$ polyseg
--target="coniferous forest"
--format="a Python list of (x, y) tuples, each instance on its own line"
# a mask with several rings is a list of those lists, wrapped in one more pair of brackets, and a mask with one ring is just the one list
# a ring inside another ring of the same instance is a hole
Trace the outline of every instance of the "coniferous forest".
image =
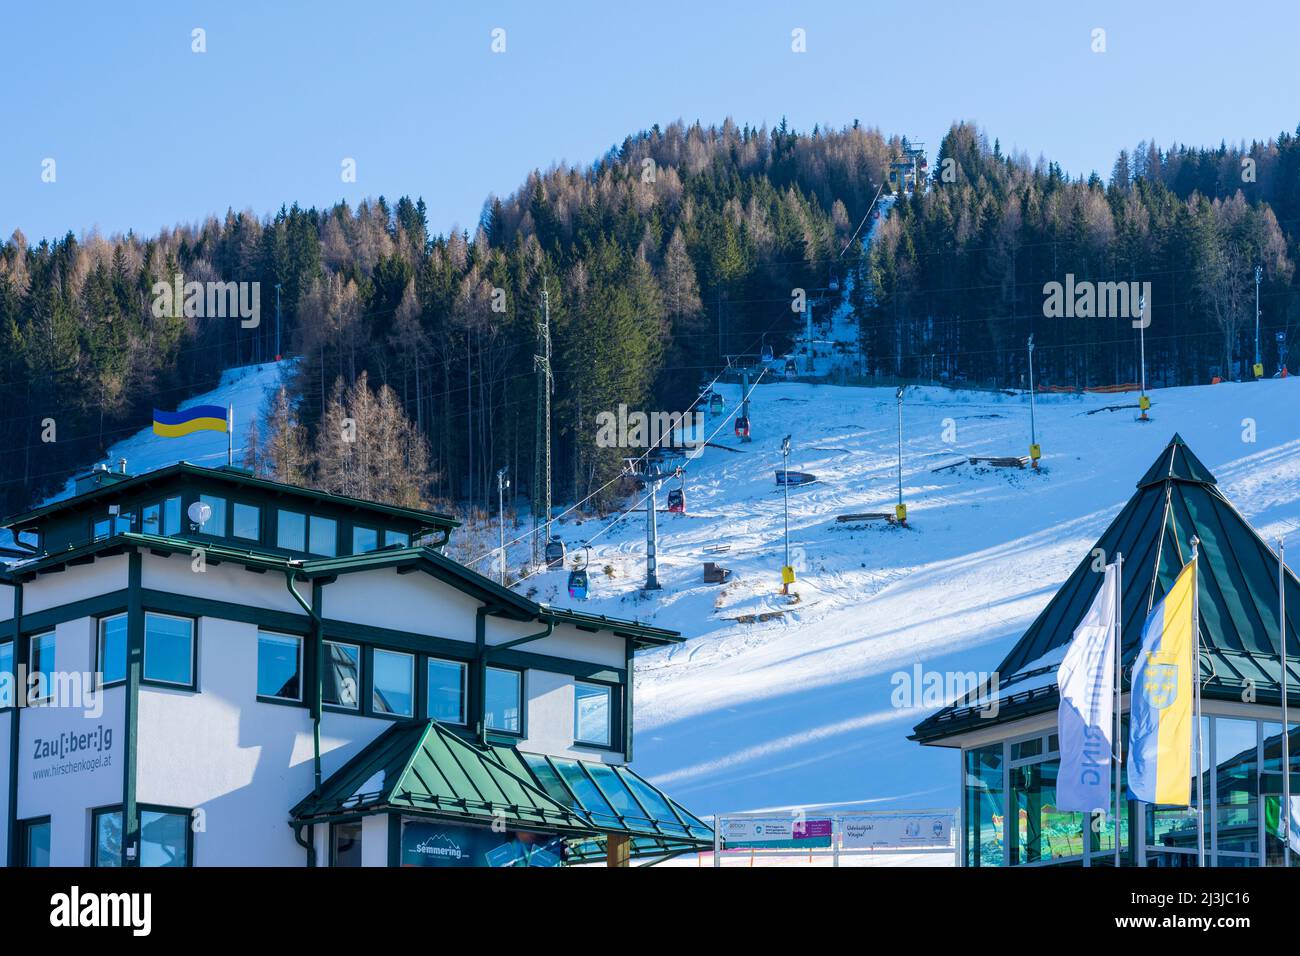
[[(597, 413), (618, 407), (682, 410), (732, 353), (756, 353), (765, 333), (779, 355), (802, 330), (791, 290), (849, 295), (860, 324), (863, 377), (1021, 388), (1025, 383), (1027, 337), (1034, 334), (1037, 383), (1082, 388), (1137, 380), (1138, 336), (1127, 318), (1046, 318), (1043, 285), (1065, 279), (1150, 283), (1147, 378), (1156, 387), (1246, 375), (1253, 360), (1255, 268), (1260, 265), (1264, 362), (1271, 375), (1298, 325), (1295, 264), (1300, 226), (1300, 131), (1246, 146), (1207, 148), (1142, 144), (1119, 155), (1108, 177), (1068, 178), (1054, 162), (1010, 155), (970, 124), (955, 124), (932, 157), (930, 188), (898, 199), (864, 257), (859, 229), (902, 144), (856, 123), (840, 130), (741, 127), (729, 121), (715, 128), (676, 123), (632, 136), (588, 167), (536, 171), (510, 196), (488, 198), (474, 232), (433, 233), (422, 200), (402, 197), (320, 209), (288, 205), (267, 218), (246, 210), (145, 236), (73, 236), (32, 243), (18, 231), (0, 247), (0, 371), (9, 400), (0, 418), (0, 511), (12, 512), (53, 489), (164, 408), (215, 385), (224, 368), (274, 360), (279, 294), (281, 351), (297, 359), (287, 394), (276, 397), (253, 465), (264, 471), (375, 497), (450, 507), (495, 507), (495, 470), (510, 465), (515, 494), (527, 496), (535, 449), (537, 328), (548, 292), (554, 380), (552, 457), (556, 500), (583, 497), (618, 474), (622, 453), (594, 443)], [(237, 319), (155, 315), (153, 286), (179, 275), (187, 281), (259, 282), (261, 324), (245, 329)], [(381, 434), (374, 457), (416, 459), (377, 482), (351, 472), (320, 436), (346, 413)], [(53, 419), (58, 440), (42, 440)]]

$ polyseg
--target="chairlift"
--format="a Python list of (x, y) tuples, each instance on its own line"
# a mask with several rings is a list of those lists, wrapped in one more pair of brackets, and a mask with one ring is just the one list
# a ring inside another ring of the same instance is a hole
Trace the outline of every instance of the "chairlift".
[(545, 558), (548, 569), (557, 569), (563, 567), (566, 555), (566, 548), (562, 539), (557, 534), (549, 540), (545, 547)]
[(581, 565), (577, 566), (570, 571), (568, 578), (568, 590), (570, 597), (576, 600), (587, 600), (589, 592), (589, 578), (587, 569), (589, 562), (589, 545), (584, 545)]
[(747, 439), (750, 435), (750, 422), (748, 416), (738, 416), (735, 421), (735, 436)]
[(762, 346), (761, 361), (765, 363), (773, 361), (774, 353), (772, 346), (765, 344)]

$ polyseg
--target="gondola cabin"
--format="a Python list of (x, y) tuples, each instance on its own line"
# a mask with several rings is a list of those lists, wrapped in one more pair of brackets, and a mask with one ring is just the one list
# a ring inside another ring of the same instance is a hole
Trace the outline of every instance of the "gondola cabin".
[(557, 569), (563, 567), (566, 555), (566, 549), (563, 540), (557, 536), (553, 536), (548, 542), (545, 548), (545, 558), (548, 569)]
[(750, 437), (750, 425), (749, 418), (745, 416), (738, 416), (735, 421), (735, 436), (745, 438)]
[(686, 498), (684, 489), (669, 489), (667, 500), (667, 508), (670, 513), (683, 514), (686, 510)]
[(587, 600), (589, 589), (588, 573), (585, 567), (570, 571), (568, 581), (568, 591), (571, 598), (577, 600)]

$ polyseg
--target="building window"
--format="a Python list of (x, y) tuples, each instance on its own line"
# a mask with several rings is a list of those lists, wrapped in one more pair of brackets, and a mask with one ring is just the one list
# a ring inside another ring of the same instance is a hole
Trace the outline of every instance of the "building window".
[(119, 614), (111, 617), (100, 619), (97, 649), (97, 662), (101, 677), (101, 687), (124, 681), (126, 677), (128, 618), (127, 614)]
[(34, 635), (29, 638), (29, 648), (28, 669), (29, 681), (36, 677), (36, 684), (29, 699), (33, 702), (51, 699), (55, 664), (56, 637), (54, 631), (38, 635)]
[[(190, 811), (144, 807), (139, 808), (140, 824), (140, 867), (187, 867), (191, 865), (192, 849), (190, 823), (192, 815)], [(92, 865), (96, 867), (122, 867), (123, 812), (120, 807), (95, 810), (93, 817), (94, 843)]]
[(309, 528), (310, 536), (308, 550), (313, 554), (330, 557), (337, 556), (337, 525), (333, 519), (312, 515), (309, 522)]
[(1002, 743), (964, 752), (964, 794), (966, 834), (965, 839), (965, 866), (1001, 866), (1004, 862), (1004, 836), (1003, 825), (1006, 821), (1003, 752)]
[(145, 680), (186, 687), (194, 687), (194, 620), (187, 618), (175, 617), (150, 612), (145, 614), (144, 657), (143, 676)]
[(235, 502), (232, 511), (233, 524), (232, 529), (232, 537), (255, 541), (260, 541), (260, 510), (257, 506)]
[(427, 686), (427, 716), (444, 723), (465, 724), (465, 691), (467, 668), (465, 663), (431, 658), (427, 662), (428, 681)]
[(226, 500), (222, 497), (207, 495), (201, 495), (199, 501), (211, 508), (211, 513), (207, 521), (203, 523), (199, 531), (204, 534), (220, 537), (226, 536)]
[(121, 810), (94, 810), (92, 817), (92, 826), (93, 832), (92, 867), (122, 867), (122, 815)]
[(362, 867), (362, 824), (360, 820), (343, 823), (335, 823), (331, 825), (331, 865), (337, 867)]
[(307, 539), (306, 516), (301, 513), (281, 509), (277, 513), (277, 548), (298, 552), (305, 552), (307, 548)]
[(378, 549), (378, 533), (377, 529), (361, 526), (353, 526), (352, 554), (360, 554), (370, 552)]
[(10, 641), (0, 642), (0, 709), (11, 707), (15, 704), (14, 656), (14, 642)]
[(96, 520), (93, 525), (93, 532), (92, 537), (93, 541), (98, 541), (106, 539), (111, 535), (112, 522), (110, 518), (106, 517), (101, 519)]
[(384, 543), (385, 547), (399, 546), (407, 549), (410, 545), (410, 534), (389, 529), (384, 532)]
[(180, 497), (172, 497), (164, 500), (162, 515), (162, 533), (166, 536), (175, 536), (181, 533), (182, 525), (181, 521), (182, 515), (182, 502)]
[(160, 504), (151, 504), (141, 507), (141, 529), (142, 533), (153, 535), (162, 535), (162, 509)]
[(20, 821), (21, 859), (25, 867), (50, 867), (51, 825), (49, 817)]
[(132, 512), (123, 512), (113, 517), (114, 533), (119, 534), (131, 532), (135, 530), (135, 514)]
[(258, 660), (257, 693), (259, 697), (298, 702), (302, 701), (302, 637), (265, 632), (258, 632)]
[(518, 735), (522, 734), (522, 672), (494, 667), (488, 667), (486, 673), (485, 718), (486, 727), (490, 729)]
[(575, 699), (574, 732), (575, 742), (608, 747), (611, 743), (612, 688), (607, 685), (580, 682), (575, 682)]
[(375, 649), (373, 653), (372, 676), (372, 709), (375, 713), (407, 717), (414, 717), (414, 658), (412, 654)]
[(322, 701), (326, 704), (354, 710), (358, 708), (359, 698), (358, 691), (360, 675), (360, 647), (356, 645), (324, 641), (326, 664), (322, 685)]

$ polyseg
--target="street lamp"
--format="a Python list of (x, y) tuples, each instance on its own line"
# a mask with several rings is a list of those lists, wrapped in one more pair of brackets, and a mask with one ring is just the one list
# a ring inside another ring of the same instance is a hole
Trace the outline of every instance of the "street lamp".
[(504, 489), (510, 486), (507, 478), (508, 466), (503, 466), (496, 473), (498, 489), (499, 507), (500, 551), (500, 577), (502, 586), (506, 585), (506, 554), (504, 532)]
[(1140, 344), (1140, 396), (1139, 401), (1140, 415), (1138, 420), (1145, 422), (1150, 420), (1147, 413), (1150, 407), (1150, 401), (1146, 393), (1145, 362), (1144, 333), (1146, 325), (1145, 316), (1146, 301), (1144, 296), (1139, 296), (1139, 320)]
[(1257, 264), (1254, 271), (1255, 281), (1255, 345), (1254, 374), (1257, 379), (1263, 377), (1263, 367), (1260, 346), (1260, 285), (1262, 278), (1262, 266)]
[(782, 569), (782, 594), (788, 594), (790, 585), (794, 583), (795, 577), (790, 561), (790, 548), (788, 510), (788, 460), (791, 450), (791, 435), (786, 435), (782, 441), (783, 472), (784, 522), (784, 561)]
[(1036, 440), (1035, 395), (1033, 367), (1034, 337), (1031, 333), (1028, 340), (1028, 361), (1031, 425), (1031, 434), (1030, 455), (1033, 469), (1038, 469), (1041, 456), (1041, 449)]
[(898, 429), (897, 456), (897, 479), (898, 501), (895, 511), (896, 518), (900, 524), (906, 525), (907, 509), (903, 501), (902, 482), (903, 415), (903, 405), (904, 387), (900, 387), (896, 390)]

